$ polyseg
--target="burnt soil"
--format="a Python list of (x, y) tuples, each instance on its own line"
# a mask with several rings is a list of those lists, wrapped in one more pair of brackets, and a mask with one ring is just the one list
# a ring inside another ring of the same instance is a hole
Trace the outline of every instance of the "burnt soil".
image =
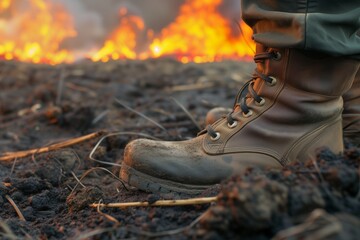
[[(229, 62), (198, 64), (182, 64), (170, 59), (158, 59), (142, 61), (122, 61), (103, 63), (81, 62), (69, 65), (50, 66), (11, 62), (0, 62), (0, 154), (47, 146), (53, 143), (99, 131), (120, 133), (107, 138), (98, 146), (94, 157), (104, 163), (91, 160), (89, 156), (100, 137), (66, 148), (22, 158), (0, 162), (0, 239), (7, 239), (235, 239), (357, 239), (360, 235), (360, 215), (359, 168), (360, 154), (359, 143), (346, 139), (346, 150), (343, 156), (335, 155), (325, 149), (319, 153), (317, 160), (303, 163), (294, 163), (282, 170), (269, 170), (249, 169), (221, 184), (205, 191), (198, 196), (203, 197), (219, 195), (219, 203), (211, 205), (175, 207), (142, 207), (122, 209), (96, 209), (88, 207), (90, 203), (105, 202), (155, 201), (161, 199), (177, 199), (190, 197), (171, 194), (156, 194), (146, 193), (124, 185), (117, 179), (126, 143), (145, 134), (165, 140), (182, 140), (194, 137), (204, 125), (204, 118), (208, 110), (217, 106), (231, 107), (238, 90), (251, 75), (254, 65), (249, 62)], [(20, 220), (9, 199), (13, 200), (22, 213), (26, 221)], [(141, 113), (154, 120), (160, 127), (133, 111)]]

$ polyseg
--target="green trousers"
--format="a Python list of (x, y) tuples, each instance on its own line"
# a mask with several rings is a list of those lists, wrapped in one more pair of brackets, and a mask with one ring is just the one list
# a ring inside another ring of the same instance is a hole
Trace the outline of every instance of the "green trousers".
[(242, 0), (242, 18), (254, 31), (253, 37), (255, 41), (269, 47), (294, 48), (298, 48), (311, 51), (318, 51), (337, 56), (349, 56), (355, 58), (360, 59), (360, 0)]

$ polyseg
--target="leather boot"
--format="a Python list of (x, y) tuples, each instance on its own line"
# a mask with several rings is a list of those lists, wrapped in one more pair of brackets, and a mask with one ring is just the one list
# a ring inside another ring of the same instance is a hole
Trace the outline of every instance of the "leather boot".
[(177, 192), (191, 194), (196, 194), (213, 185), (249, 167), (272, 168), (281, 168), (289, 163), (297, 160), (304, 161), (316, 157), (318, 149), (325, 146), (336, 153), (341, 153), (343, 149), (341, 114), (343, 106), (342, 95), (349, 90), (355, 75), (359, 67), (359, 61), (340, 57), (336, 58), (313, 52), (307, 52), (294, 49), (273, 49), (258, 45), (256, 54), (254, 58), (257, 65), (254, 76), (240, 91), (236, 99), (232, 112), (209, 126), (194, 139), (179, 142), (157, 141), (142, 139), (133, 141), (126, 146), (124, 158), (119, 176), (129, 184), (143, 190), (153, 192)]
[[(343, 95), (344, 104), (344, 108), (342, 116), (343, 116), (343, 134), (345, 138), (346, 138), (356, 145), (360, 145), (360, 71), (358, 71), (356, 75), (352, 86), (350, 90)], [(233, 109), (221, 107), (217, 107), (210, 110), (207, 114), (205, 120), (205, 125), (210, 125), (212, 124), (224, 116), (230, 113)]]
[(360, 146), (360, 71), (358, 71), (355, 78), (354, 82), (350, 90), (343, 95), (344, 103), (343, 120), (343, 124), (344, 136), (350, 140), (355, 144)]

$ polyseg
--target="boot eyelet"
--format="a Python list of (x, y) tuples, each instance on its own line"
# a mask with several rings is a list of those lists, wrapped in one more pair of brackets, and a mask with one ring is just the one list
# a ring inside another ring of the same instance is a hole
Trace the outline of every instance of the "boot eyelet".
[(238, 122), (237, 121), (233, 121), (233, 123), (231, 124), (229, 123), (226, 125), (230, 128), (235, 128), (238, 124)]
[(218, 141), (216, 140), (220, 139), (220, 133), (218, 132), (216, 132), (216, 136), (215, 137), (211, 137), (212, 142), (213, 141)]
[(277, 61), (281, 60), (282, 56), (280, 52), (274, 52), (274, 56), (273, 59)]
[(245, 118), (247, 118), (253, 115), (253, 111), (251, 110), (249, 110), (248, 113), (243, 113), (245, 112), (242, 113)]
[(265, 99), (263, 98), (262, 97), (260, 102), (255, 101), (255, 104), (258, 106), (263, 106), (265, 103)]
[(275, 86), (277, 82), (277, 79), (275, 77), (271, 76), (268, 77), (271, 79), (271, 82), (267, 82), (266, 81), (267, 85), (271, 86)]

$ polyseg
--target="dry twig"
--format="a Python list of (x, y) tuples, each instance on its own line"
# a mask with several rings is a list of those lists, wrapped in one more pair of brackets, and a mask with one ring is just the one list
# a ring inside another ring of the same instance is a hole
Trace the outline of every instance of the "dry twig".
[(194, 124), (198, 129), (200, 131), (202, 130), (200, 126), (196, 121), (190, 112), (176, 99), (172, 97), (171, 99), (181, 108)]
[(16, 152), (7, 152), (3, 154), (4, 155), (0, 157), (0, 161), (7, 161), (12, 160), (16, 158), (23, 158), (35, 154), (48, 152), (78, 144), (79, 143), (95, 138), (105, 133), (101, 131), (100, 131), (83, 136), (75, 138), (74, 138), (61, 142), (45, 147), (34, 149)]
[[(83, 173), (79, 180), (78, 178), (78, 180), (77, 183), (72, 190), (70, 194), (72, 194), (80, 183), (82, 183), (81, 181), (88, 175), (92, 172), (97, 170), (101, 170), (106, 172), (110, 174), (112, 177), (120, 182), (126, 190), (128, 190), (127, 189), (124, 182), (110, 171), (108, 169), (101, 167), (95, 167), (93, 168), (92, 168)], [(84, 186), (83, 184), (82, 186)]]
[(208, 204), (214, 202), (215, 202), (219, 199), (215, 195), (215, 197), (192, 198), (191, 199), (171, 200), (159, 200), (153, 203), (145, 202), (136, 202), (118, 203), (98, 204), (91, 204), (90, 207), (97, 208), (100, 204), (100, 207), (113, 208), (117, 208), (138, 207), (147, 207), (152, 206), (150, 207), (157, 206), (178, 206), (191, 205)]
[(18, 215), (20, 220), (25, 221), (26, 221), (26, 220), (22, 213), (16, 204), (10, 196), (7, 195), (5, 196), (7, 200), (8, 200), (15, 210), (17, 214)]
[(117, 166), (121, 167), (121, 164), (112, 163), (104, 161), (99, 160), (94, 158), (94, 155), (99, 146), (102, 142), (104, 140), (109, 137), (113, 136), (126, 135), (135, 136), (139, 136), (155, 140), (162, 140), (160, 139), (147, 134), (142, 133), (130, 132), (114, 132), (116, 133), (111, 133), (104, 136), (100, 139), (92, 150), (89, 155), (90, 160), (100, 163), (113, 166)]
[(212, 82), (207, 82), (205, 83), (198, 83), (183, 85), (179, 85), (164, 89), (166, 90), (164, 91), (175, 92), (183, 91), (198, 90), (203, 89), (210, 88), (214, 87), (215, 84)]
[(0, 226), (2, 230), (0, 233), (0, 237), (2, 237), (2, 239), (16, 240), (19, 239), (12, 231), (11, 229), (5, 222), (1, 221), (0, 224)]
[(84, 188), (86, 188), (86, 187), (78, 178), (72, 170), (71, 173), (72, 175), (78, 183), (79, 184)]
[(132, 112), (138, 115), (152, 123), (161, 129), (165, 132), (168, 133), (166, 129), (159, 123), (152, 119), (148, 117), (134, 109), (128, 106), (124, 103), (118, 99), (115, 99), (116, 102), (123, 107)]
[(117, 223), (117, 224), (120, 223), (117, 219), (108, 214), (104, 213), (100, 210), (100, 205), (102, 201), (101, 199), (98, 204), (97, 211), (100, 215), (102, 215), (107, 219), (110, 221)]

